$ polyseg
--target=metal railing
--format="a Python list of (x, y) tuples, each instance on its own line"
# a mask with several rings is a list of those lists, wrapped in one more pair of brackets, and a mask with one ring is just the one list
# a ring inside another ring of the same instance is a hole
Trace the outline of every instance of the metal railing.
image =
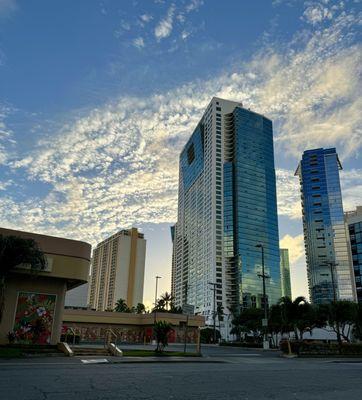
[[(76, 332), (75, 331), (72, 327), (68, 327), (67, 330), (65, 337), (65, 342), (68, 343), (68, 336), (71, 335), (73, 336), (72, 344), (75, 345), (76, 336)], [(71, 333), (70, 335), (68, 332), (69, 330)]]
[[(116, 347), (117, 345), (118, 335), (110, 328), (109, 327), (106, 331), (105, 338), (104, 347), (107, 348), (109, 343), (111, 343), (111, 342), (115, 344)], [(112, 338), (114, 338), (114, 342), (112, 342)]]

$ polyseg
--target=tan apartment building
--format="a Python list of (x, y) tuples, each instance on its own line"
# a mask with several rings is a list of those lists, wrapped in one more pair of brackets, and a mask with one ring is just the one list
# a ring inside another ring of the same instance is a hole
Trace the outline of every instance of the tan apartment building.
[(93, 253), (91, 267), (92, 269), (89, 296), (89, 303), (91, 308), (99, 311), (103, 311), (113, 309), (118, 299), (123, 298), (129, 307), (135, 306), (143, 301), (144, 272), (145, 264), (146, 241), (143, 234), (139, 232), (135, 227), (129, 230), (122, 230), (106, 239), (97, 245)]

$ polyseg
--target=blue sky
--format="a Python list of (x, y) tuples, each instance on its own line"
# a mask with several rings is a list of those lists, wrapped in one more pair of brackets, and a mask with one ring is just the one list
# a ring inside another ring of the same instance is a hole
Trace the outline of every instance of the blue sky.
[(279, 0), (269, 1), (220, 1), (212, 0), (156, 1), (66, 0), (49, 2), (44, 0), (0, 0), (0, 226), (58, 235), (89, 241), (92, 245), (119, 229), (134, 225), (142, 228), (148, 241), (146, 269), (145, 303), (153, 301), (154, 275), (161, 275), (160, 291), (169, 290), (171, 254), (169, 227), (175, 220), (177, 204), (178, 154), (213, 95), (243, 102), (245, 106), (270, 117), (274, 123), (280, 230), (281, 244), (291, 249), (293, 295), (307, 295), (298, 180), (293, 175), (302, 151), (308, 148), (333, 146), (337, 148), (344, 167), (341, 175), (345, 210), (349, 210), (362, 203), (361, 128), (361, 1), (314, 1)]

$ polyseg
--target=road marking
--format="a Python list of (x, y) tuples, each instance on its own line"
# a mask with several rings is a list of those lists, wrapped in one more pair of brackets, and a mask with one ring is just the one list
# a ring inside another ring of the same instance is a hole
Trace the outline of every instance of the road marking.
[(233, 353), (227, 354), (229, 353), (223, 354), (219, 354), (219, 353), (216, 355), (210, 355), (213, 357), (242, 357), (247, 356), (245, 357), (252, 356), (256, 356), (258, 357), (262, 355), (258, 354), (237, 354)]
[(110, 362), (106, 359), (81, 359), (82, 363), (87, 364), (94, 364), (103, 363), (107, 363)]
[(0, 365), (0, 370), (2, 366), (33, 366), (42, 365), (40, 366), (49, 365), (49, 366), (56, 365), (81, 365), (77, 363), (57, 362), (49, 362), (43, 363), (45, 362), (33, 363), (19, 363), (21, 362), (5, 363), (1, 362)]

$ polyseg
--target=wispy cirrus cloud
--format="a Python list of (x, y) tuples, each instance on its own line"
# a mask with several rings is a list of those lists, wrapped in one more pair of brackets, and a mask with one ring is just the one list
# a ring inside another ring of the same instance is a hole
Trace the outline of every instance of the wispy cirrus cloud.
[(173, 3), (169, 8), (165, 17), (161, 19), (155, 28), (154, 33), (157, 40), (158, 41), (159, 41), (167, 37), (171, 34), (173, 27), (173, 23), (176, 6)]
[[(332, 21), (322, 28), (311, 27), (297, 34), (290, 44), (263, 47), (250, 61), (208, 80), (191, 82), (164, 93), (141, 98), (123, 97), (92, 111), (76, 120), (66, 121), (63, 127), (50, 139), (44, 138), (32, 152), (5, 162), (15, 171), (22, 171), (32, 183), (44, 183), (50, 187), (47, 195), (19, 201), (5, 192), (0, 194), (0, 225), (42, 231), (84, 239), (93, 243), (120, 228), (134, 224), (173, 222), (176, 218), (179, 152), (196, 125), (211, 97), (216, 96), (243, 101), (245, 105), (272, 118), (275, 126), (276, 155), (289, 154), (297, 163), (303, 150), (312, 146), (336, 146), (342, 158), (357, 156), (362, 144), (358, 129), (361, 125), (359, 90), (360, 84), (360, 47), (352, 42), (353, 29), (362, 20), (357, 13), (336, 12)], [(294, 170), (277, 169), (279, 213), (290, 218), (300, 218), (299, 180), (294, 177)], [(362, 184), (358, 176), (345, 183), (344, 192)]]
[(143, 38), (142, 37), (138, 37), (133, 40), (133, 44), (136, 48), (141, 49), (144, 47), (145, 47), (145, 43)]
[(7, 126), (6, 119), (8, 115), (12, 112), (12, 108), (6, 105), (0, 105), (0, 167), (2, 164), (6, 164), (13, 151), (12, 147), (13, 148), (16, 142), (13, 137), (13, 131)]

